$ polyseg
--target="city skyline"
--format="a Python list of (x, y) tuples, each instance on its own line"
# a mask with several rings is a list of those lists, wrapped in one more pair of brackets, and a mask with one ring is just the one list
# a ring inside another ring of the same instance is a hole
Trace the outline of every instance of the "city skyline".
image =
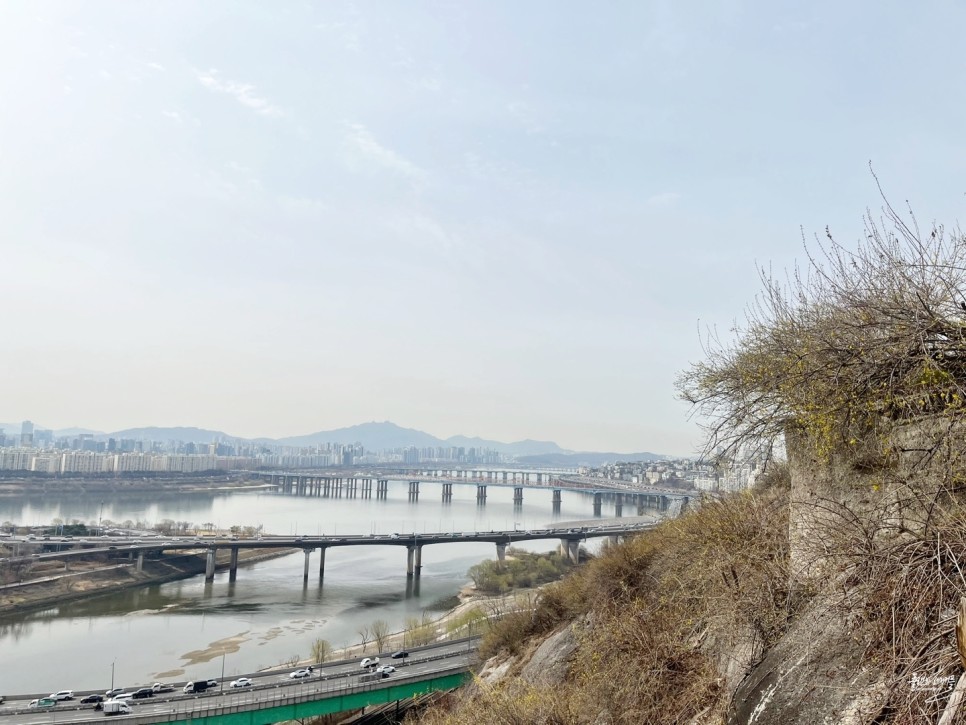
[(847, 7), (825, 0), (800, 7), (744, 2), (697, 7), (654, 0), (593, 7), (571, 3), (294, 4), (85, 3), (72, 0), (9, 0), (0, 27), (0, 219), (0, 308), (15, 312), (2, 339), (4, 417), (103, 429), (194, 424), (244, 437), (287, 437), (368, 420), (396, 420), (443, 437), (461, 434), (499, 440), (551, 439), (567, 450), (655, 451), (684, 457), (699, 452), (703, 436), (673, 388), (678, 373), (705, 356), (700, 331), (714, 329), (726, 340), (761, 286), (758, 266), (792, 275), (828, 230), (844, 243), (863, 238), (863, 212), (877, 216), (882, 200), (869, 163), (898, 209), (908, 201), (925, 228), (933, 219), (953, 227), (963, 207), (961, 101), (950, 82), (965, 70), (956, 31), (966, 20), (966, 8), (935, 2)]

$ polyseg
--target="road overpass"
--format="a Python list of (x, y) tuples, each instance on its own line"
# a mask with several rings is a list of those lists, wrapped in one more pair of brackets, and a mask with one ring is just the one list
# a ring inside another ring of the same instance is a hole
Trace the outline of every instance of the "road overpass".
[(5, 542), (36, 546), (47, 550), (9, 558), (8, 563), (18, 563), (48, 560), (64, 560), (67, 567), (71, 558), (91, 555), (126, 556), (137, 560), (136, 567), (141, 569), (145, 556), (160, 556), (167, 551), (195, 552), (206, 557), (206, 581), (214, 579), (217, 550), (230, 550), (229, 580), (234, 581), (237, 576), (240, 549), (302, 549), (305, 557), (303, 581), (309, 580), (311, 553), (319, 550), (319, 578), (324, 578), (326, 551), (330, 548), (353, 546), (389, 546), (406, 547), (406, 572), (408, 576), (420, 576), (422, 564), (422, 548), (427, 545), (484, 542), (495, 544), (497, 559), (503, 562), (508, 545), (525, 541), (559, 539), (561, 553), (576, 564), (581, 541), (609, 536), (614, 541), (622, 537), (637, 534), (656, 525), (653, 519), (635, 519), (627, 518), (618, 523), (590, 526), (520, 530), (424, 533), (406, 533), (333, 536), (264, 536), (248, 539), (233, 537), (170, 537), (154, 536), (148, 539), (131, 537), (66, 538), (53, 536), (40, 540), (21, 537), (8, 537)]
[[(294, 668), (249, 674), (254, 686), (236, 689), (229, 688), (229, 678), (223, 678), (218, 687), (197, 695), (182, 694), (182, 682), (173, 683), (175, 691), (142, 700), (129, 701), (134, 711), (133, 715), (122, 717), (121, 722), (130, 724), (169, 723), (173, 725), (260, 725), (345, 711), (407, 698), (434, 690), (446, 690), (460, 685), (468, 678), (471, 667), (475, 664), (478, 638), (467, 638), (444, 643), (411, 649), (409, 659), (395, 660), (382, 653), (383, 664), (393, 664), (398, 670), (384, 678), (366, 682), (358, 659), (327, 663), (315, 668), (309, 677), (302, 679), (290, 678)], [(26, 707), (30, 700), (48, 693), (8, 697), (6, 705), (0, 706), (0, 725), (35, 725), (57, 723), (103, 722), (105, 716), (90, 705), (79, 705), (79, 700), (92, 692), (75, 692), (75, 700), (59, 703), (56, 707), (40, 709)]]

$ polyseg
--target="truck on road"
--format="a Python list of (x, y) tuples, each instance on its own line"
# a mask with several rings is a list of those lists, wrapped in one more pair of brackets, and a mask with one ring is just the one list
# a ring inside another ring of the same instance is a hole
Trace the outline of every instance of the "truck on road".
[(133, 712), (130, 706), (127, 702), (115, 700), (109, 700), (101, 704), (104, 714), (108, 716), (113, 715), (131, 714)]
[(187, 682), (182, 691), (187, 694), (198, 693), (204, 692), (208, 689), (217, 687), (218, 685), (217, 681), (213, 680), (201, 680), (193, 682)]

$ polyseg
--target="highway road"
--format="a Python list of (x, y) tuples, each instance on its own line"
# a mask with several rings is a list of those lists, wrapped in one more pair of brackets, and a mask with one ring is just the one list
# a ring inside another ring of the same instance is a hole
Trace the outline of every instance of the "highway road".
[[(481, 541), (500, 544), (552, 538), (573, 539), (586, 539), (615, 535), (632, 534), (654, 526), (654, 518), (626, 517), (622, 523), (564, 528), (536, 528), (525, 530), (380, 534), (333, 536), (262, 536), (257, 538), (172, 536), (116, 536), (65, 538), (57, 536), (42, 537), (30, 536), (3, 536), (0, 543), (42, 548), (49, 550), (26, 553), (0, 560), (0, 564), (31, 560), (62, 559), (66, 557), (94, 554), (181, 550), (186, 551), (213, 548), (305, 548), (371, 545), (391, 545), (402, 546)], [(57, 545), (60, 551), (48, 551)], [(614, 523), (621, 519), (609, 519)]]
[[(129, 700), (135, 718), (156, 717), (163, 721), (177, 715), (223, 707), (242, 707), (257, 704), (264, 706), (292, 698), (327, 693), (338, 694), (363, 684), (360, 679), (367, 671), (360, 667), (360, 659), (325, 664), (316, 667), (309, 678), (293, 679), (289, 675), (299, 668), (282, 669), (250, 674), (254, 686), (232, 689), (229, 684), (232, 678), (219, 679), (219, 687), (200, 694), (183, 694), (182, 689), (184, 682), (170, 683), (176, 690), (140, 700)], [(380, 655), (381, 663), (394, 665), (398, 670), (372, 685), (378, 686), (427, 678), (435, 674), (469, 667), (475, 662), (478, 637), (412, 649), (409, 658), (392, 660), (388, 653)], [(0, 724), (35, 725), (54, 723), (77, 723), (103, 721), (106, 716), (91, 705), (80, 705), (78, 700), (90, 693), (77, 691), (73, 701), (61, 701), (55, 708), (27, 709), (30, 700), (50, 693), (8, 697), (6, 703), (0, 706)], [(124, 690), (128, 692), (153, 683), (142, 683)], [(131, 720), (130, 715), (120, 721)]]

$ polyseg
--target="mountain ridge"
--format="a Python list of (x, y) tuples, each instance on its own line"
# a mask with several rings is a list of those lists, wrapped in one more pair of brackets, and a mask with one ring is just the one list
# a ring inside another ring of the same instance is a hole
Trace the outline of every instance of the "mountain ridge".
[[(661, 460), (668, 456), (646, 452), (622, 454), (617, 453), (581, 452), (564, 449), (554, 442), (528, 439), (507, 443), (474, 436), (456, 435), (444, 439), (414, 428), (403, 427), (390, 421), (371, 421), (350, 426), (295, 436), (276, 438), (261, 437), (247, 438), (220, 431), (192, 426), (148, 426), (128, 428), (106, 433), (77, 427), (54, 431), (55, 437), (76, 435), (81, 432), (93, 433), (98, 440), (126, 438), (157, 440), (173, 440), (198, 444), (205, 444), (217, 441), (307, 447), (330, 443), (352, 444), (361, 443), (367, 450), (376, 451), (399, 448), (455, 447), (488, 449), (519, 458), (533, 459), (531, 463), (549, 465), (575, 465), (579, 463), (595, 465), (589, 461), (643, 460)], [(0, 428), (9, 436), (19, 436), (20, 424), (0, 424)], [(45, 428), (35, 424), (35, 430)]]

